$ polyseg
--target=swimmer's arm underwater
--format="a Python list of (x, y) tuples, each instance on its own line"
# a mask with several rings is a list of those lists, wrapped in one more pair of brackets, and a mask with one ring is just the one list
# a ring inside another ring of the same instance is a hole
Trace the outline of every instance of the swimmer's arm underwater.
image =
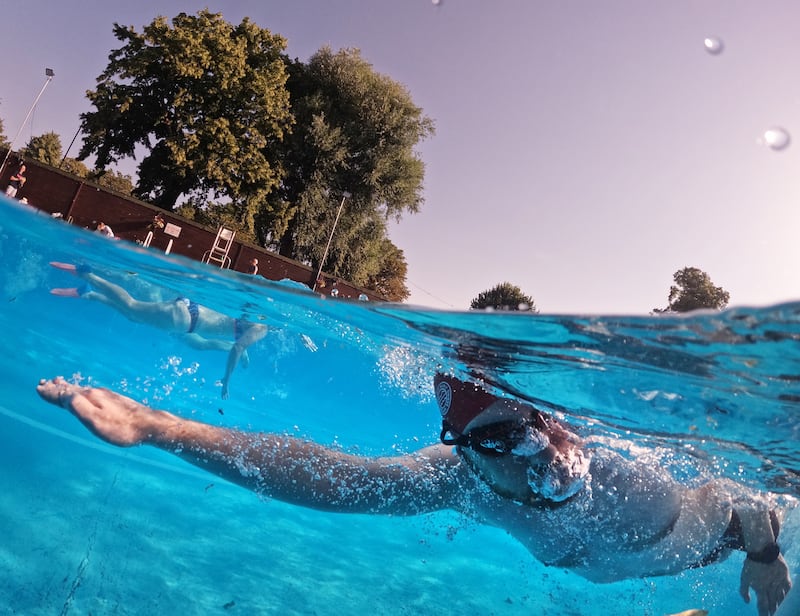
[(757, 499), (743, 501), (737, 499), (735, 510), (741, 522), (744, 546), (747, 556), (744, 561), (740, 581), (740, 593), (747, 604), (750, 600), (750, 587), (756, 592), (758, 616), (768, 616), (775, 613), (778, 607), (792, 587), (788, 567), (778, 547), (777, 538), (770, 515), (768, 504)]
[(248, 324), (237, 338), (235, 342), (230, 348), (226, 365), (225, 373), (222, 379), (222, 390), (221, 394), (223, 399), (228, 399), (229, 393), (230, 380), (234, 370), (241, 360), (246, 364), (248, 360), (246, 358), (246, 349), (267, 335), (267, 327), (261, 324)]
[(412, 515), (453, 507), (456, 501), (458, 463), (447, 446), (432, 446), (410, 455), (380, 458), (370, 458), (351, 455), (288, 436), (260, 433), (249, 433), (217, 427), (178, 417), (170, 413), (151, 409), (131, 399), (106, 389), (82, 387), (68, 383), (59, 377), (50, 381), (40, 381), (37, 391), (48, 402), (68, 409), (93, 433), (107, 442), (124, 447), (145, 444), (165, 450), (205, 470), (262, 495), (307, 507), (336, 512)]

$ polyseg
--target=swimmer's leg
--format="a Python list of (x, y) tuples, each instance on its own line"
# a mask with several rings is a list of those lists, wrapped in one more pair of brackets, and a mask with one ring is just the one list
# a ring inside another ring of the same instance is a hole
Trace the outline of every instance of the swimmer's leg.
[[(74, 275), (83, 276), (91, 272), (90, 266), (83, 264), (75, 265), (73, 264), (53, 261), (55, 262), (49, 262), (51, 266), (57, 269), (68, 272)], [(65, 297), (84, 297), (92, 288), (87, 284), (80, 287), (66, 288), (57, 288), (51, 289), (50, 293), (54, 295)]]
[(87, 283), (86, 288), (72, 289), (56, 289), (52, 291), (55, 295), (84, 298), (99, 301), (115, 309), (130, 320), (151, 325), (163, 329), (185, 331), (191, 316), (185, 308), (179, 309), (174, 302), (153, 302), (137, 300), (128, 293), (124, 288), (101, 277), (93, 272), (89, 266), (83, 265), (75, 265), (57, 262), (51, 262), (52, 267), (80, 276)]
[(91, 291), (91, 285), (83, 285), (82, 287), (64, 288), (54, 288), (50, 290), (50, 293), (57, 296), (66, 297), (76, 297), (74, 298), (84, 297), (87, 293)]
[(50, 262), (50, 265), (55, 268), (64, 271), (77, 275), (83, 275), (91, 272), (90, 266), (83, 264), (74, 265), (69, 263), (58, 262)]
[[(106, 303), (117, 306), (121, 309), (126, 308), (132, 308), (135, 304), (144, 303), (136, 300), (124, 289), (120, 286), (109, 281), (93, 273), (90, 267), (84, 264), (75, 265), (66, 263), (56, 262), (51, 262), (50, 265), (57, 269), (71, 273), (84, 279), (90, 284), (100, 290), (106, 297)], [(59, 294), (67, 295), (67, 293), (54, 293)]]

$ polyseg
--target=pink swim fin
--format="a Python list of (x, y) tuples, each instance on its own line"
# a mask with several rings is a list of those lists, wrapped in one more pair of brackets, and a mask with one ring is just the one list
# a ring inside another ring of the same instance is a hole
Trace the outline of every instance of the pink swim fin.
[(55, 262), (50, 262), (50, 265), (55, 268), (61, 270), (66, 271), (71, 273), (75, 273), (77, 269), (75, 265), (68, 263), (57, 262), (53, 261)]
[(74, 274), (78, 274), (78, 275), (90, 273), (92, 271), (90, 266), (86, 264), (80, 264), (76, 265), (68, 263), (59, 262), (50, 262), (50, 265), (55, 268), (64, 271)]
[(57, 296), (68, 297), (73, 297), (77, 298), (81, 296), (81, 291), (77, 288), (55, 288), (50, 290), (50, 293)]

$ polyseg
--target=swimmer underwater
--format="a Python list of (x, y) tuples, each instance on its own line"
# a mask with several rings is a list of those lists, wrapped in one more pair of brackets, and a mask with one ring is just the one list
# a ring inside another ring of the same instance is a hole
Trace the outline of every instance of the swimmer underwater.
[(51, 262), (52, 267), (82, 278), (85, 283), (82, 287), (59, 288), (51, 289), (52, 294), (64, 297), (78, 297), (102, 303), (116, 310), (130, 320), (179, 334), (186, 343), (199, 350), (226, 351), (228, 356), (222, 381), (221, 395), (224, 400), (229, 397), (230, 380), (237, 365), (250, 363), (246, 349), (266, 336), (267, 326), (241, 319), (235, 319), (210, 309), (184, 297), (180, 297), (167, 301), (144, 301), (135, 299), (124, 288), (99, 276), (87, 264), (75, 265), (67, 263)]
[(773, 615), (791, 588), (790, 574), (778, 543), (781, 515), (765, 497), (728, 480), (714, 480), (694, 489), (679, 484), (662, 468), (637, 462), (593, 443), (591, 447), (563, 423), (526, 403), (496, 396), (476, 385), (437, 373), (434, 384), (442, 421), (441, 442), (403, 456), (369, 457), (351, 455), (291, 436), (239, 431), (185, 419), (165, 411), (154, 410), (108, 389), (76, 386), (60, 377), (40, 381), (37, 391), (46, 402), (68, 409), (96, 436), (121, 448), (149, 444), (259, 494), (297, 505), (334, 512), (410, 515), (449, 509), (507, 531), (545, 565), (566, 568), (596, 583), (670, 574), (718, 562), (737, 550), (745, 552), (740, 580), (740, 595), (749, 604), (751, 588), (755, 592), (758, 616)]

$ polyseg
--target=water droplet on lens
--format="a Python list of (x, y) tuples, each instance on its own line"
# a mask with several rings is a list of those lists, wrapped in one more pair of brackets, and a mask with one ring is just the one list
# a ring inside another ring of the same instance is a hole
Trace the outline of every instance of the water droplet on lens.
[(783, 150), (789, 146), (791, 139), (790, 135), (785, 129), (778, 127), (774, 127), (765, 131), (763, 135), (763, 143), (773, 150), (779, 151)]
[(704, 46), (707, 52), (713, 55), (718, 55), (723, 52), (724, 46), (722, 40), (716, 37), (708, 37), (704, 39)]

